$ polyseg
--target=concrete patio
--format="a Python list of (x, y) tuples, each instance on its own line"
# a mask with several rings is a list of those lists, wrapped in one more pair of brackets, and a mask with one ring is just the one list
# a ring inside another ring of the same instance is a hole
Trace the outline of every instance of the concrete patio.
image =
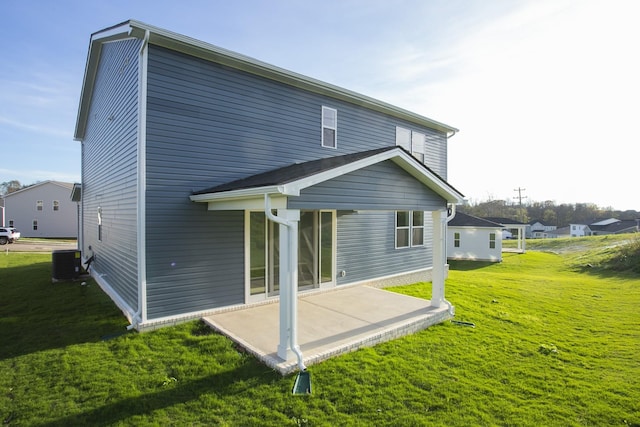
[[(438, 308), (430, 307), (430, 301), (366, 286), (355, 286), (346, 288), (314, 293), (300, 294), (298, 301), (298, 342), (304, 356), (304, 364), (309, 366), (335, 356), (404, 336), (444, 321), (452, 317), (445, 306)], [(279, 340), (279, 303), (269, 303), (217, 313), (202, 319), (210, 326), (233, 340), (270, 367), (285, 375), (297, 370), (297, 360), (284, 361), (278, 357), (276, 350)]]

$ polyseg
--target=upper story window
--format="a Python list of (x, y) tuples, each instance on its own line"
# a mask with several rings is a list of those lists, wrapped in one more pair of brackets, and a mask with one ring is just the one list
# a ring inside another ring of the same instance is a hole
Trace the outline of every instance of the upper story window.
[(333, 148), (337, 148), (337, 110), (335, 109), (323, 106), (322, 109), (322, 147)]
[(53, 211), (59, 211), (59, 201), (55, 200), (53, 202)]
[(43, 201), (41, 200), (37, 200), (36, 203), (36, 207), (37, 211), (42, 211), (43, 209)]
[(396, 224), (395, 243), (396, 249), (423, 246), (424, 244), (424, 212), (420, 211), (396, 211)]
[(409, 152), (422, 163), (424, 163), (425, 157), (425, 134), (423, 133), (400, 127), (396, 127), (396, 145), (403, 148)]

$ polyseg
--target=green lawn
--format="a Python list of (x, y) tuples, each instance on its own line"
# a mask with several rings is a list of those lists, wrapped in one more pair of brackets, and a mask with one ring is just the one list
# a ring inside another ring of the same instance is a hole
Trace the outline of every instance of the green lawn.
[[(524, 255), (506, 254), (501, 264), (454, 263), (446, 284), (446, 297), (456, 305), (456, 319), (475, 323), (475, 328), (448, 322), (407, 337), (333, 359), (311, 367), (313, 390), (312, 396), (291, 396), (294, 376), (282, 377), (242, 352), (227, 339), (194, 322), (143, 334), (126, 333), (126, 320), (93, 281), (51, 284), (50, 254), (0, 254), (0, 422), (10, 426), (133, 425), (138, 426), (235, 425), (443, 425), (452, 426), (491, 425), (538, 426), (605, 425), (640, 426), (640, 276), (632, 273), (614, 273), (597, 267), (603, 248), (598, 245), (580, 251), (529, 252)], [(417, 284), (392, 290), (429, 299), (431, 284)]]

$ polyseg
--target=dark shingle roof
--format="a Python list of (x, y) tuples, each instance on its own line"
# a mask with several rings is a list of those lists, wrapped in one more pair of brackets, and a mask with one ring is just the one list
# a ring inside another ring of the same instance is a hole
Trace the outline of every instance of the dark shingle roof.
[(495, 228), (504, 228), (501, 224), (477, 217), (459, 212), (457, 212), (453, 219), (451, 219), (448, 223), (449, 226), (470, 226), (474, 227)]
[(522, 225), (526, 225), (526, 224), (516, 220), (508, 218), (498, 217), (485, 217), (485, 219), (494, 222), (501, 224)]
[(598, 226), (591, 225), (589, 226), (593, 231), (597, 231), (611, 233), (619, 233), (625, 231), (637, 231), (639, 224), (637, 220), (621, 220), (614, 223)]
[[(194, 192), (193, 195), (215, 193), (245, 189), (278, 185), (282, 185), (326, 171), (385, 152), (393, 150), (407, 151), (397, 146), (390, 146), (382, 148), (355, 153), (339, 156), (330, 157), (291, 165), (261, 173), (230, 182)], [(433, 170), (423, 165), (423, 167), (443, 181)]]

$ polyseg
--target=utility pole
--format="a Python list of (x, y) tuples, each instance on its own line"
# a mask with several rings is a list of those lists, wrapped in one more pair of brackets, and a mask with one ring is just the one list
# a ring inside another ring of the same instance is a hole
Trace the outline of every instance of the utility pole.
[(526, 199), (528, 197), (521, 194), (527, 189), (519, 187), (518, 188), (513, 190), (518, 192), (518, 196), (514, 197), (514, 199), (518, 200), (519, 204), (519, 209), (521, 217), (522, 222), (525, 222), (524, 219), (525, 216), (523, 211), (522, 204), (522, 199)]
[(525, 188), (517, 187), (519, 188), (512, 190), (518, 192), (518, 196), (517, 196), (513, 198), (519, 200), (519, 207), (522, 208), (522, 201), (523, 197), (525, 200), (527, 197), (528, 196), (523, 196), (522, 193), (527, 190)]

